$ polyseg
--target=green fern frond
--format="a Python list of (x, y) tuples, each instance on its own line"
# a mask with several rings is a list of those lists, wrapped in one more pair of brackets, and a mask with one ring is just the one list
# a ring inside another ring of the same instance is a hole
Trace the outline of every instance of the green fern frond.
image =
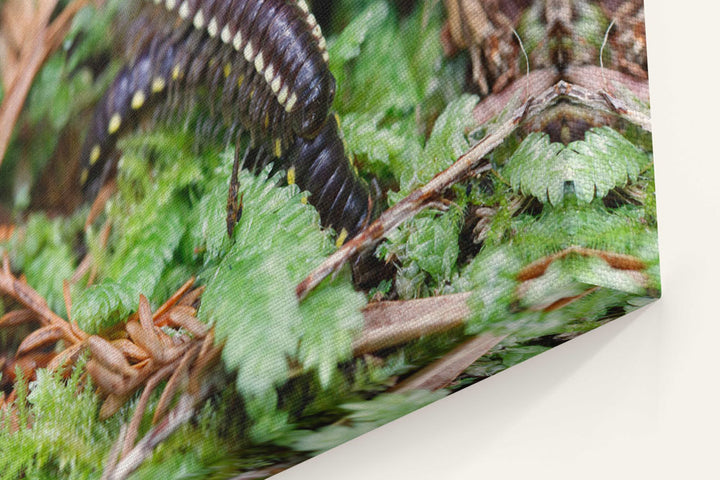
[(448, 392), (444, 390), (440, 390), (432, 392), (424, 390), (415, 390), (402, 393), (387, 393), (379, 395), (370, 400), (361, 402), (344, 404), (340, 407), (349, 413), (343, 421), (329, 426), (323, 427), (315, 431), (297, 430), (285, 436), (279, 443), (290, 446), (295, 450), (313, 452), (317, 454), (321, 453), (394, 420), (445, 397)]
[[(97, 472), (102, 471), (104, 459), (117, 434), (120, 425), (126, 418), (115, 417), (102, 423), (96, 418), (99, 400), (91, 385), (81, 386), (85, 361), (81, 359), (68, 379), (64, 380), (61, 372), (51, 373), (43, 369), (37, 370), (37, 380), (31, 383), (26, 398), (24, 393), (17, 397), (16, 404), (20, 414), (32, 419), (29, 423), (24, 421), (17, 431), (11, 431), (7, 418), (3, 418), (11, 409), (0, 411), (0, 469), (3, 478), (59, 478), (82, 479), (97, 478)], [(27, 413), (23, 413), (27, 398)], [(24, 389), (21, 383), (18, 388)]]
[(557, 142), (551, 142), (548, 134), (537, 132), (530, 133), (506, 164), (502, 172), (509, 180), (514, 190), (533, 196), (542, 202), (556, 205), (562, 202), (569, 187), (579, 201), (589, 203), (595, 198), (604, 198), (611, 189), (637, 180), (639, 173), (649, 165), (650, 161), (647, 155), (610, 127), (592, 128), (586, 132), (585, 139), (573, 142), (566, 146)]
[(276, 177), (266, 178), (267, 172), (258, 177), (242, 172), (240, 180), (245, 196), (243, 214), (235, 229), (235, 243), (209, 276), (199, 315), (202, 320), (215, 323), (217, 337), (226, 341), (222, 359), (229, 369), (237, 371), (237, 389), (246, 399), (248, 411), (255, 422), (252, 433), (255, 439), (270, 439), (286, 427), (286, 414), (277, 410), (277, 387), (290, 377), (289, 360), (295, 360), (307, 371), (317, 371), (322, 384), (327, 386), (338, 362), (351, 358), (351, 340), (362, 324), (360, 309), (364, 303), (363, 296), (353, 290), (348, 277), (343, 275), (331, 282), (326, 282), (300, 305), (294, 292), (295, 285), (332, 249), (329, 233), (321, 231), (315, 210), (302, 202), (303, 196), (295, 186), (276, 188)]

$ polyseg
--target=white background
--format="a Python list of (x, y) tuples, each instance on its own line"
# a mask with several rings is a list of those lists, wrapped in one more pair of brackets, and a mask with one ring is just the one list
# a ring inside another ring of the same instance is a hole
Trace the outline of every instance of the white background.
[(274, 478), (279, 480), (324, 479), (545, 479), (720, 479), (720, 165), (720, 54), (720, 7), (713, 1), (646, 0), (646, 9), (659, 218), (663, 299), (639, 312), (629, 315), (300, 465)]

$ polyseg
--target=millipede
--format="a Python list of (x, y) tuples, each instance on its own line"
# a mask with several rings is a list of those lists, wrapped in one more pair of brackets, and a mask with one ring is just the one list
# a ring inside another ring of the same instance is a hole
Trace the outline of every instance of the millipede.
[(81, 181), (86, 198), (93, 198), (110, 175), (118, 136), (136, 127), (141, 117), (171, 103), (179, 96), (196, 97), (201, 90), (207, 95), (211, 110), (220, 112), (223, 123), (239, 135), (246, 133), (250, 136), (249, 148), (268, 161), (275, 159), (288, 166), (288, 181), (311, 193), (308, 200), (319, 211), (322, 224), (338, 231), (338, 243), (355, 234), (369, 218), (372, 202), (367, 185), (357, 175), (346, 156), (336, 119), (329, 113), (335, 92), (335, 80), (329, 69), (326, 42), (315, 18), (304, 0), (140, 0), (139, 15), (127, 27), (128, 62), (119, 72), (96, 108), (81, 153)]

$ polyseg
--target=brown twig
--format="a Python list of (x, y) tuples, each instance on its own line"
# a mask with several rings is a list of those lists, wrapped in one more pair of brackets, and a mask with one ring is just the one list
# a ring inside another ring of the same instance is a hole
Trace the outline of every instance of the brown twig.
[(485, 156), (498, 146), (516, 129), (520, 123), (545, 111), (561, 99), (569, 99), (580, 104), (618, 115), (648, 131), (652, 131), (649, 114), (632, 108), (624, 101), (605, 92), (594, 92), (584, 87), (563, 81), (559, 81), (535, 97), (531, 97), (516, 109), (499, 125), (445, 170), (439, 173), (425, 185), (417, 189), (386, 211), (376, 220), (356, 236), (331, 255), (309, 274), (296, 288), (297, 298), (303, 298), (329, 275), (338, 270), (358, 253), (367, 249), (374, 245), (400, 224), (412, 218), (424, 209), (433, 204), (446, 189), (472, 175), (488, 171), (491, 167)]
[(471, 292), (404, 301), (389, 301), (370, 304), (364, 309), (365, 326), (361, 335), (353, 343), (353, 352), (357, 356), (410, 341), (419, 337), (449, 330), (463, 324), (470, 314), (470, 310), (466, 304)]
[[(0, 166), (3, 159), (10, 140), (13, 129), (34, 79), (47, 57), (59, 47), (66, 33), (70, 27), (72, 19), (79, 9), (87, 4), (88, 0), (73, 0), (55, 19), (51, 24), (38, 31), (32, 43), (32, 49), (21, 59), (20, 72), (8, 90), (0, 108)], [(57, 1), (51, 2), (51, 8), (45, 9), (46, 17), (42, 23), (46, 24)]]
[(44, 327), (52, 326), (56, 329), (62, 332), (62, 336), (72, 343), (77, 343), (81, 341), (74, 333), (69, 323), (50, 310), (44, 298), (26, 283), (13, 276), (10, 270), (9, 262), (9, 258), (6, 253), (3, 257), (3, 267), (0, 273), (0, 291), (13, 297), (27, 308), (36, 314), (38, 318)]
[(445, 170), (439, 173), (425, 185), (417, 189), (385, 212), (358, 235), (346, 243), (306, 277), (296, 288), (297, 297), (302, 299), (325, 278), (340, 268), (358, 253), (379, 242), (384, 236), (402, 223), (410, 219), (429, 206), (436, 202), (438, 198), (446, 189), (473, 174), (478, 174), (492, 169), (485, 156), (500, 144), (515, 129), (525, 113), (526, 106), (522, 105), (510, 119), (484, 138)]
[(177, 366), (174, 362), (165, 366), (159, 370), (146, 382), (145, 387), (136, 407), (132, 418), (123, 444), (122, 455), (124, 457), (128, 455), (134, 444), (138, 434), (141, 421), (146, 409), (152, 393), (155, 388), (161, 381), (170, 376)]
[(444, 356), (395, 386), (391, 391), (402, 392), (419, 389), (428, 390), (435, 390), (446, 387), (479, 358), (486, 354), (501, 342), (506, 336), (500, 336), (488, 334), (484, 334), (472, 338), (463, 343)]
[(181, 396), (176, 407), (167, 415), (163, 421), (150, 430), (132, 449), (122, 456), (120, 460), (112, 470), (106, 470), (103, 474), (103, 478), (107, 478), (108, 480), (125, 479), (134, 471), (148, 458), (152, 455), (154, 448), (167, 438), (176, 430), (191, 419), (193, 415), (196, 402), (199, 401), (197, 396), (192, 396), (187, 393)]

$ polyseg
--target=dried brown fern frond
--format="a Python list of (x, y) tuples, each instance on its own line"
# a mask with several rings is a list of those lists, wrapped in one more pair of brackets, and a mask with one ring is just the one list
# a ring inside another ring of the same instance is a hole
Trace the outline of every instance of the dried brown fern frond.
[[(0, 317), (0, 329), (14, 329), (17, 346), (0, 356), (0, 367), (3, 373), (3, 389), (8, 390), (14, 383), (18, 367), (25, 379), (33, 379), (38, 368), (56, 369), (74, 364), (82, 351), (89, 348), (91, 354), (86, 367), (100, 394), (105, 397), (100, 413), (100, 418), (107, 418), (116, 412), (137, 390), (144, 388), (135, 417), (142, 418), (150, 394), (163, 380), (168, 380), (155, 413), (154, 423), (162, 418), (180, 391), (198, 391), (202, 372), (217, 361), (222, 347), (214, 345), (212, 330), (196, 318), (196, 307), (204, 287), (192, 289), (194, 279), (189, 280), (153, 313), (147, 299), (140, 295), (138, 312), (129, 317), (122, 327), (103, 336), (86, 334), (72, 321), (68, 322), (50, 310), (45, 299), (23, 280), (12, 274), (6, 255), (0, 275), (0, 292), (21, 306)], [(67, 312), (72, 311), (67, 281), (64, 289)], [(133, 446), (131, 440), (125, 444)]]

